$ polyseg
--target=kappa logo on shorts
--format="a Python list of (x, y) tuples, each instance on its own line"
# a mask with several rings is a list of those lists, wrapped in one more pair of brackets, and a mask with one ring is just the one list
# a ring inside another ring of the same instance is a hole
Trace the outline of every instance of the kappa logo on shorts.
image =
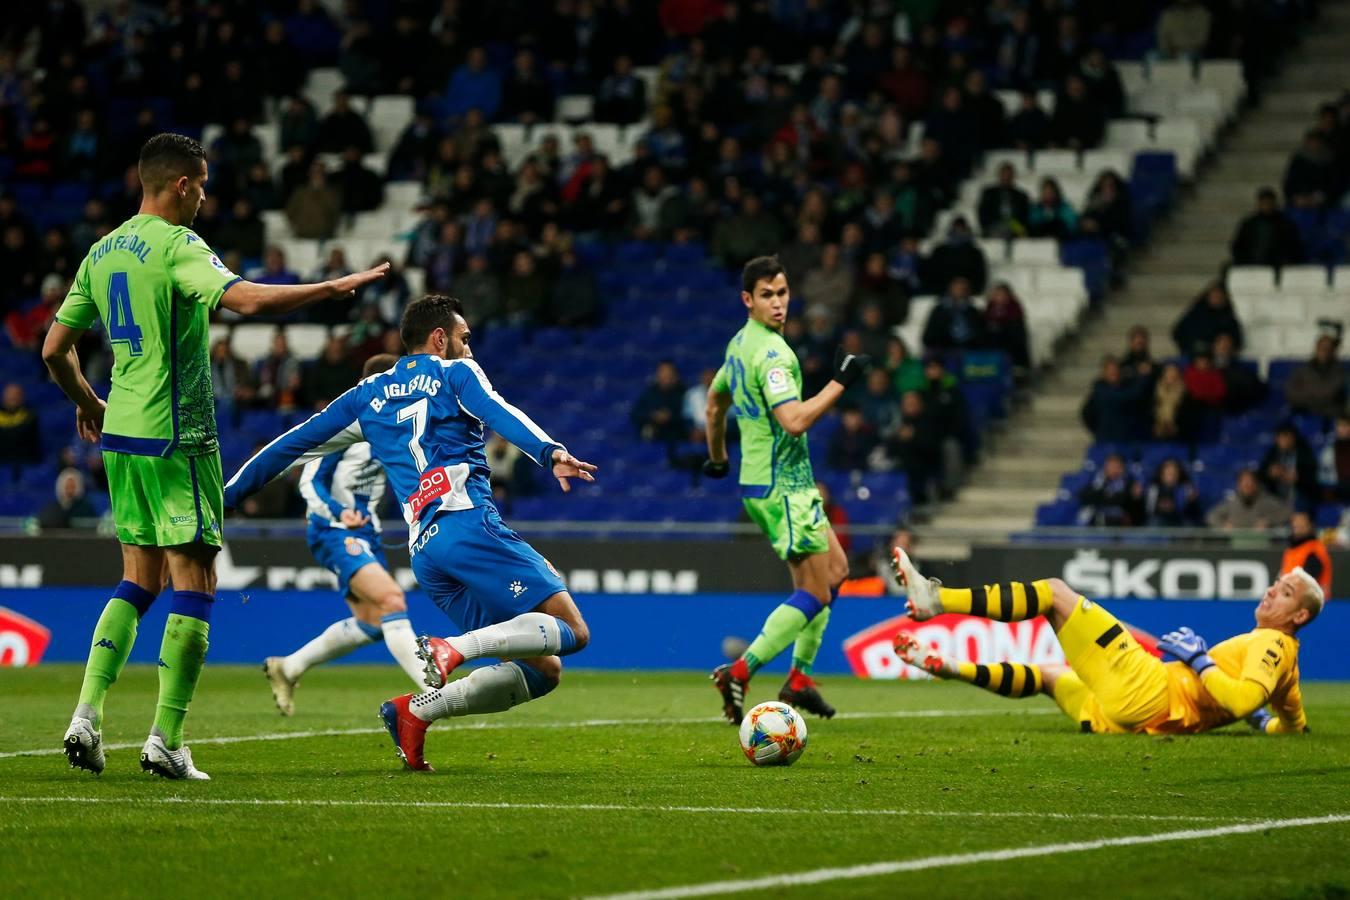
[(518, 580), (513, 582), (508, 586), (514, 597), (518, 597), (526, 591), (529, 590)]

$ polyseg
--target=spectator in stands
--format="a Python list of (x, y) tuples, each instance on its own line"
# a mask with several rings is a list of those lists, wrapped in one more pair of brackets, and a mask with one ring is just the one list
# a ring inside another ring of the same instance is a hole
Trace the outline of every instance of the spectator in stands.
[(1296, 510), (1290, 515), (1288, 547), (1282, 555), (1281, 574), (1286, 574), (1298, 566), (1320, 583), (1324, 592), (1332, 591), (1332, 578), (1331, 559), (1326, 546), (1320, 538), (1311, 515), (1307, 511)]
[(552, 277), (549, 298), (549, 319), (556, 324), (568, 327), (581, 327), (594, 324), (600, 312), (600, 303), (593, 274), (582, 266), (574, 250), (569, 246), (559, 255), (557, 268)]
[(1025, 89), (1020, 92), (1020, 104), (1018, 110), (1009, 120), (1006, 127), (1007, 139), (1010, 144), (1017, 149), (1025, 151), (1035, 151), (1043, 149), (1049, 144), (1051, 133), (1051, 119), (1040, 106), (1036, 91), (1032, 89)]
[(1029, 339), (1025, 311), (1018, 297), (1006, 282), (996, 282), (988, 292), (983, 313), (983, 324), (984, 342), (986, 347), (1006, 354), (1015, 370), (1027, 370), (1030, 366)]
[(678, 189), (667, 182), (665, 172), (658, 165), (649, 165), (643, 174), (641, 186), (632, 192), (630, 206), (632, 219), (631, 228), (634, 236), (640, 240), (654, 240), (661, 236), (667, 216), (667, 207), (672, 206), (679, 193)]
[(1106, 457), (1102, 465), (1090, 482), (1080, 489), (1078, 499), (1080, 505), (1079, 524), (1103, 527), (1128, 527), (1140, 525), (1144, 519), (1144, 489), (1129, 473), (1122, 455), (1113, 453)]
[(1148, 329), (1141, 325), (1133, 325), (1128, 334), (1126, 352), (1120, 358), (1120, 364), (1125, 377), (1153, 377), (1155, 364), (1151, 351), (1151, 335)]
[(554, 113), (554, 96), (548, 82), (538, 74), (534, 53), (527, 49), (520, 49), (515, 56), (512, 71), (505, 82), (502, 93), (501, 120), (529, 124), (552, 121)]
[(918, 507), (929, 503), (943, 475), (942, 437), (935, 422), (926, 412), (923, 396), (918, 392), (910, 391), (901, 397), (901, 426), (887, 443), (887, 454), (897, 460), (907, 475), (912, 500)]
[(1173, 0), (1158, 18), (1156, 29), (1156, 51), (1161, 59), (1177, 59), (1196, 60), (1201, 58), (1209, 41), (1211, 26), (1211, 12), (1198, 0)]
[[(270, 482), (261, 489), (244, 500), (239, 512), (243, 517), (253, 519), (273, 519), (290, 518), (297, 514), (301, 505), (299, 492), (296, 487), (300, 471), (298, 467), (286, 475)], [(252, 449), (251, 454), (255, 455), (266, 447), (266, 442), (259, 442)]]
[(241, 198), (248, 200), (254, 210), (278, 210), (284, 205), (281, 190), (272, 178), (267, 162), (258, 162), (248, 172), (241, 190)]
[(263, 263), (261, 267), (248, 273), (249, 280), (258, 283), (272, 285), (292, 285), (300, 283), (300, 278), (298, 274), (288, 268), (284, 251), (277, 245), (273, 244), (267, 246), (263, 256)]
[(1210, 349), (1202, 349), (1193, 354), (1183, 373), (1183, 379), (1187, 393), (1195, 402), (1202, 416), (1207, 412), (1211, 414), (1210, 418), (1222, 411), (1225, 407), (1227, 399), (1227, 385), (1222, 373), (1215, 369), (1212, 355)]
[(1029, 208), (1027, 234), (1032, 237), (1065, 240), (1073, 236), (1077, 229), (1078, 217), (1072, 206), (1064, 198), (1057, 179), (1047, 177), (1041, 180), (1037, 201)]
[(312, 104), (304, 96), (296, 94), (286, 101), (278, 123), (279, 135), (279, 146), (287, 149), (298, 146), (308, 151), (318, 148), (320, 131), (319, 120)]
[(258, 361), (255, 367), (255, 379), (257, 386), (257, 398), (263, 406), (281, 412), (291, 412), (297, 408), (301, 385), (301, 370), (300, 363), (291, 352), (285, 330), (279, 327), (273, 336), (268, 354)]
[(70, 281), (55, 273), (50, 273), (42, 280), (39, 302), (10, 312), (4, 319), (5, 331), (12, 345), (21, 350), (36, 350), (43, 339), (68, 291)]
[(1065, 79), (1062, 92), (1057, 96), (1055, 109), (1050, 121), (1049, 134), (1051, 145), (1064, 149), (1077, 150), (1093, 149), (1101, 143), (1105, 132), (1106, 120), (1106, 111), (1089, 95), (1086, 81), (1075, 72)]
[(1149, 527), (1200, 527), (1203, 523), (1203, 511), (1200, 505), (1200, 496), (1187, 471), (1178, 460), (1169, 458), (1160, 463), (1151, 480), (1143, 499), (1143, 524)]
[(1123, 117), (1126, 111), (1126, 96), (1119, 72), (1100, 47), (1095, 46), (1088, 49), (1079, 62), (1077, 71), (1087, 87), (1089, 98), (1103, 110), (1107, 119), (1114, 119)]
[(362, 154), (375, 150), (371, 131), (364, 118), (351, 107), (350, 98), (347, 92), (341, 90), (334, 93), (333, 108), (319, 123), (317, 150), (326, 153), (339, 153), (354, 145)]
[(28, 299), (37, 295), (42, 275), (37, 270), (37, 258), (31, 237), (19, 223), (6, 226), (0, 240), (0, 309), (12, 309), (17, 301)]
[[(853, 308), (862, 311), (874, 306), (880, 311), (880, 322), (883, 327), (890, 328), (904, 323), (908, 318), (910, 298), (909, 293), (903, 284), (890, 275), (885, 254), (880, 252), (868, 253), (853, 290), (851, 304)], [(873, 354), (874, 358), (879, 358), (879, 354)]]
[(107, 149), (93, 109), (86, 108), (78, 111), (73, 130), (66, 138), (62, 149), (61, 169), (65, 177), (83, 181), (93, 181), (101, 172), (105, 164), (100, 157), (101, 148)]
[(1002, 162), (996, 170), (996, 183), (982, 190), (978, 206), (978, 216), (983, 236), (991, 238), (1011, 238), (1024, 236), (1027, 232), (1030, 209), (1030, 199), (1027, 193), (1016, 185), (1015, 170), (1011, 163)]
[(310, 164), (307, 183), (292, 192), (285, 208), (286, 216), (293, 232), (298, 238), (325, 240), (331, 239), (335, 234), (342, 211), (342, 202), (340, 194), (329, 182), (327, 173), (322, 162), (316, 160)]
[(962, 278), (967, 281), (970, 293), (981, 293), (986, 285), (988, 268), (984, 253), (975, 241), (969, 223), (964, 216), (957, 216), (950, 224), (944, 240), (936, 246), (922, 268), (923, 280), (927, 289), (934, 293), (947, 290), (956, 278)]
[(963, 463), (974, 463), (979, 447), (979, 437), (974, 428), (957, 376), (948, 371), (942, 355), (929, 352), (923, 361), (925, 382), (923, 392), (924, 408), (936, 427), (942, 441), (944, 483), (952, 489), (959, 479)]
[(733, 268), (738, 267), (751, 258), (773, 254), (779, 246), (781, 234), (777, 220), (765, 211), (760, 197), (755, 192), (747, 192), (741, 201), (738, 212), (719, 223), (712, 233), (711, 253), (725, 265)]
[(1263, 402), (1266, 392), (1265, 386), (1261, 381), (1254, 365), (1244, 364), (1238, 357), (1233, 336), (1226, 332), (1221, 332), (1215, 338), (1212, 349), (1212, 359), (1214, 370), (1218, 372), (1224, 383), (1224, 411), (1229, 414), (1240, 414)]
[(491, 484), (494, 501), (509, 503), (514, 498), (534, 495), (538, 489), (533, 470), (536, 466), (531, 459), (503, 437), (494, 433), (488, 439), (485, 452), (491, 471)]
[(308, 408), (319, 409), (325, 406), (355, 384), (359, 374), (348, 357), (346, 341), (342, 337), (330, 336), (320, 356), (303, 369), (302, 392), (304, 405)]
[(1346, 173), (1338, 165), (1333, 151), (1325, 136), (1320, 131), (1312, 130), (1306, 133), (1301, 147), (1292, 155), (1286, 168), (1282, 186), (1287, 202), (1294, 207), (1308, 209), (1321, 209), (1337, 201), (1343, 192)]
[(862, 352), (874, 360), (881, 360), (886, 353), (887, 341), (893, 337), (893, 329), (885, 323), (885, 312), (878, 304), (869, 303), (861, 307), (856, 321), (855, 330), (858, 335)]
[(699, 381), (684, 392), (682, 411), (683, 418), (690, 424), (692, 431), (690, 438), (695, 443), (703, 442), (706, 435), (707, 420), (706, 409), (707, 396), (717, 372), (717, 368), (705, 367), (700, 373)]
[(388, 176), (390, 181), (409, 181), (426, 182), (441, 139), (434, 117), (427, 110), (419, 110), (412, 121), (405, 127), (391, 152), (388, 164)]
[(1337, 356), (1338, 340), (1327, 333), (1317, 338), (1312, 358), (1294, 370), (1285, 386), (1285, 397), (1293, 412), (1306, 413), (1331, 418), (1338, 416), (1347, 408), (1347, 378), (1345, 370)]
[(831, 438), (827, 456), (827, 466), (836, 471), (867, 471), (870, 467), (870, 456), (879, 444), (877, 428), (860, 409), (845, 409), (841, 415), (841, 426)]
[(1291, 511), (1289, 506), (1265, 490), (1252, 470), (1244, 470), (1237, 476), (1235, 492), (1209, 511), (1205, 521), (1210, 527), (1226, 529), (1269, 529), (1286, 520)]
[(229, 339), (221, 338), (213, 342), (210, 349), (210, 364), (213, 390), (217, 410), (237, 425), (239, 412), (253, 405), (256, 397), (256, 385), (245, 361), (232, 351)]
[(462, 301), (475, 324), (489, 324), (499, 320), (504, 314), (499, 278), (491, 271), (487, 255), (476, 254), (468, 258), (466, 271), (455, 279), (455, 294)]
[(384, 82), (381, 55), (380, 39), (369, 22), (359, 17), (350, 20), (341, 43), (337, 61), (339, 70), (344, 77), (346, 89), (355, 94), (365, 96), (373, 96), (379, 94)]
[(855, 280), (852, 270), (844, 263), (839, 245), (835, 243), (828, 243), (822, 249), (819, 265), (807, 272), (799, 289), (813, 313), (823, 314), (832, 326), (838, 326), (844, 319), (855, 284)]
[(1235, 351), (1240, 351), (1243, 346), (1243, 328), (1234, 311), (1229, 293), (1221, 282), (1214, 281), (1197, 296), (1190, 307), (1174, 327), (1172, 335), (1179, 352), (1185, 355), (1194, 354), (1199, 348), (1212, 349), (1215, 338), (1223, 332), (1233, 337)]
[[(85, 495), (85, 478), (82, 472), (74, 468), (65, 468), (58, 475), (55, 488), (55, 499), (47, 504), (39, 513), (37, 517), (39, 528), (53, 530), (69, 529), (75, 527), (75, 519), (96, 519), (98, 514)], [(93, 522), (81, 527), (93, 527)]]
[(0, 464), (11, 465), (33, 464), (42, 461), (42, 446), (38, 415), (27, 402), (23, 386), (16, 382), (8, 382), (0, 398)]
[(548, 307), (548, 282), (540, 271), (533, 254), (524, 249), (513, 254), (510, 270), (502, 281), (503, 308), (508, 319), (517, 324), (541, 323)]
[(1279, 208), (1277, 195), (1273, 189), (1266, 187), (1258, 190), (1256, 211), (1241, 222), (1230, 245), (1232, 260), (1235, 265), (1280, 266), (1301, 263), (1304, 258), (1304, 249), (1296, 226)]
[(319, 282), (344, 277), (353, 271), (347, 257), (345, 249), (340, 245), (333, 245), (328, 248), (328, 254), (315, 271), (310, 281)]
[(383, 279), (368, 285), (359, 293), (358, 300), (364, 306), (373, 306), (377, 308), (381, 319), (389, 323), (400, 323), (405, 306), (412, 300), (412, 287), (408, 280), (406, 270), (402, 265), (387, 254), (383, 254), (371, 262), (372, 267), (387, 262), (390, 267)]
[(1274, 443), (1262, 457), (1259, 468), (1260, 476), (1264, 488), (1282, 501), (1296, 508), (1303, 509), (1315, 507), (1320, 492), (1317, 460), (1307, 442), (1292, 424), (1285, 423), (1276, 430)]
[(1113, 252), (1113, 260), (1121, 264), (1130, 245), (1134, 229), (1132, 201), (1128, 185), (1114, 170), (1105, 170), (1099, 174), (1089, 192), (1079, 225), (1083, 233), (1098, 235), (1107, 241)]
[(897, 107), (900, 113), (908, 119), (919, 117), (929, 109), (931, 84), (929, 75), (916, 59), (910, 47), (898, 42), (892, 47), (890, 70), (882, 74), (878, 83), (883, 92)]
[(461, 119), (472, 109), (478, 109), (485, 119), (490, 121), (496, 118), (502, 99), (502, 77), (488, 65), (486, 51), (481, 47), (472, 47), (467, 53), (464, 63), (456, 68), (445, 89), (441, 110), (443, 117), (455, 121)]
[(1094, 383), (1081, 412), (1083, 422), (1098, 443), (1132, 443), (1148, 432), (1143, 423), (1144, 405), (1149, 383), (1142, 379), (1124, 379), (1119, 361), (1113, 356), (1108, 356), (1103, 360), (1101, 375)]
[(1155, 440), (1177, 442), (1188, 442), (1194, 434), (1196, 415), (1195, 402), (1188, 393), (1181, 370), (1176, 363), (1167, 363), (1162, 367), (1152, 391), (1151, 422), (1151, 435)]
[(985, 326), (983, 313), (971, 303), (971, 283), (966, 277), (956, 277), (951, 282), (946, 292), (932, 309), (924, 328), (922, 340), (925, 348), (932, 350), (954, 350), (973, 349), (981, 346), (985, 339)]
[(1015, 87), (1027, 84), (1040, 72), (1041, 39), (1032, 24), (1030, 12), (1024, 7), (1014, 7), (1008, 16), (1007, 23), (996, 51), (994, 76), (998, 84), (1009, 87)]
[(1323, 446), (1319, 461), (1319, 477), (1324, 499), (1333, 502), (1350, 503), (1350, 412), (1343, 412), (1337, 415), (1332, 439)]
[[(262, 42), (255, 52), (253, 64), (258, 76), (258, 84), (270, 97), (283, 97), (294, 96), (302, 87), (306, 72), (303, 63), (289, 43), (285, 22), (275, 19), (267, 23), (264, 29)], [(281, 146), (289, 146), (284, 141)]]
[(884, 438), (888, 437), (900, 423), (900, 402), (889, 374), (883, 368), (875, 368), (868, 373), (863, 394), (856, 401), (856, 407), (863, 415), (866, 421), (872, 425), (879, 437)]
[(343, 213), (351, 214), (379, 209), (384, 200), (384, 185), (381, 176), (364, 164), (361, 150), (355, 146), (348, 146), (343, 152), (343, 163), (334, 176), (333, 182), (341, 198), (341, 209)]
[(631, 420), (635, 429), (643, 440), (671, 445), (684, 441), (689, 436), (689, 427), (683, 416), (683, 410), (685, 387), (673, 362), (669, 360), (663, 360), (657, 364), (653, 380), (649, 382), (637, 398), (631, 414)]
[(214, 239), (214, 249), (223, 254), (228, 251), (237, 251), (243, 258), (258, 259), (263, 255), (265, 230), (264, 225), (251, 201), (246, 196), (240, 196), (233, 202), (230, 218), (224, 222), (216, 229)]
[(644, 116), (646, 109), (646, 89), (642, 79), (634, 73), (631, 57), (622, 53), (614, 59), (612, 72), (601, 82), (594, 99), (594, 114), (597, 121), (628, 125), (637, 122)]
[[(306, 148), (297, 145), (287, 148), (284, 162), (277, 177), (282, 209), (287, 204), (296, 190), (305, 185), (309, 178), (312, 166), (315, 162)], [(207, 196), (208, 201), (212, 195)]]
[(921, 360), (911, 355), (902, 338), (892, 336), (888, 341), (886, 351), (883, 357), (883, 367), (890, 377), (897, 397), (913, 391), (922, 392), (926, 387), (926, 378)]

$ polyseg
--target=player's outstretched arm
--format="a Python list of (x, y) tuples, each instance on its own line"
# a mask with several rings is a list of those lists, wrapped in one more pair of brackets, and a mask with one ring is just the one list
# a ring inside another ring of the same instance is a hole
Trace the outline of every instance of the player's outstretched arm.
[(73, 328), (58, 322), (54, 322), (46, 337), (42, 351), (42, 358), (54, 380), (77, 407), (77, 430), (81, 439), (93, 443), (100, 439), (106, 405), (94, 392), (82, 373), (76, 347), (85, 330)]
[(350, 298), (354, 292), (367, 284), (383, 278), (389, 269), (387, 262), (373, 268), (336, 279), (315, 284), (293, 285), (265, 285), (241, 280), (229, 285), (221, 299), (220, 305), (243, 316), (283, 314), (321, 300)]
[(808, 430), (833, 406), (849, 387), (865, 374), (871, 364), (870, 356), (846, 353), (841, 346), (836, 352), (833, 378), (813, 397), (807, 400), (785, 402), (773, 408), (773, 414), (780, 425), (792, 436), (800, 436)]
[(714, 388), (708, 391), (706, 410), (706, 439), (708, 450), (708, 458), (703, 467), (704, 474), (713, 478), (723, 478), (729, 473), (729, 460), (726, 442), (727, 430), (726, 425), (727, 415), (731, 405), (731, 396), (729, 392), (717, 390), (714, 382)]
[(274, 440), (241, 466), (225, 485), (224, 496), (226, 508), (237, 508), (242, 501), (291, 468), (328, 455), (364, 439), (357, 416), (361, 405), (358, 385), (343, 394), (326, 408)]

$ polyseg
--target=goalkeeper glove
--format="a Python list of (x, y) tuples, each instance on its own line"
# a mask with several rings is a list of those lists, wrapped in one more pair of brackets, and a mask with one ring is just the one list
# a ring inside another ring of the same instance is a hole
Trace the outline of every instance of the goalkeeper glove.
[(847, 353), (841, 346), (835, 353), (833, 380), (839, 383), (846, 389), (848, 388), (864, 375), (871, 365), (871, 357), (867, 355)]
[(1159, 650), (1172, 655), (1184, 662), (1198, 675), (1215, 664), (1208, 654), (1207, 642), (1187, 626), (1161, 637), (1157, 645)]
[(1268, 724), (1273, 717), (1266, 709), (1260, 708), (1247, 717), (1246, 721), (1251, 727), (1259, 732), (1265, 733)]
[(721, 479), (726, 477), (729, 473), (729, 460), (718, 462), (710, 458), (705, 460), (702, 465), (702, 471), (705, 477), (713, 479)]

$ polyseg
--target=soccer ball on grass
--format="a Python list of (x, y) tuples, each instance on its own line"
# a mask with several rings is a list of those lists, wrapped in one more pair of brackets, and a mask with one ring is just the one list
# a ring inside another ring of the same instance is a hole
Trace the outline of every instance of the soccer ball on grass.
[(756, 766), (790, 765), (800, 757), (806, 747), (807, 739), (806, 723), (796, 710), (783, 702), (772, 701), (759, 704), (747, 711), (741, 723), (739, 736), (742, 749), (748, 760)]

